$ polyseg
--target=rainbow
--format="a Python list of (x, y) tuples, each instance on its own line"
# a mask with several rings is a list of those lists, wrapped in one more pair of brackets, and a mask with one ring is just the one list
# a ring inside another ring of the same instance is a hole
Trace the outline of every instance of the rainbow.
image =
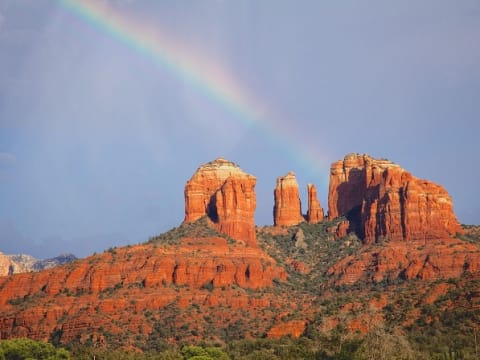
[[(252, 96), (230, 72), (224, 70), (222, 66), (181, 44), (175, 41), (157, 24), (150, 26), (128, 17), (109, 6), (107, 1), (87, 0), (58, 0), (62, 7), (95, 28), (122, 43), (132, 50), (156, 63), (164, 69), (179, 78), (207, 98), (224, 109), (245, 126), (252, 127), (260, 131), (275, 145), (281, 144), (285, 154), (314, 176), (321, 179), (322, 185), (327, 184), (328, 170), (325, 155), (312, 157), (316, 149), (309, 148), (304, 144), (294, 143), (290, 137), (290, 130), (281, 128), (289, 121), (278, 121), (279, 116), (273, 116), (271, 110), (267, 111), (266, 107), (258, 102), (258, 97)], [(271, 119), (277, 119), (276, 123)]]

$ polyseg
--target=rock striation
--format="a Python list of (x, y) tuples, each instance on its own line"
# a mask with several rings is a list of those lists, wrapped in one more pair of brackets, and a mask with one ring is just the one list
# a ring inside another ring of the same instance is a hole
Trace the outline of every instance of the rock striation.
[(274, 226), (292, 226), (298, 224), (304, 220), (301, 209), (301, 203), (299, 193), (299, 187), (294, 173), (290, 171), (287, 175), (278, 177), (275, 190), (274, 191)]
[(246, 173), (235, 164), (223, 158), (219, 158), (199, 167), (185, 187), (185, 223), (193, 222), (205, 216), (209, 219), (217, 230), (237, 240), (243, 241), (249, 245), (256, 245), (254, 214), (256, 206), (256, 198), (254, 189), (256, 182), (256, 177)]
[(399, 240), (426, 240), (447, 238), (463, 231), (454, 214), (452, 200), (444, 188), (430, 181), (420, 179), (415, 177), (398, 165), (390, 161), (382, 159), (375, 159), (367, 155), (349, 154), (343, 160), (333, 163), (331, 167), (329, 193), (329, 218), (333, 219), (339, 216), (346, 216), (360, 237), (368, 244), (382, 239)]
[(324, 212), (322, 207), (320, 206), (320, 202), (318, 201), (317, 192), (316, 188), (314, 184), (307, 184), (308, 198), (308, 202), (307, 221), (311, 224), (315, 224), (323, 220), (324, 216)]

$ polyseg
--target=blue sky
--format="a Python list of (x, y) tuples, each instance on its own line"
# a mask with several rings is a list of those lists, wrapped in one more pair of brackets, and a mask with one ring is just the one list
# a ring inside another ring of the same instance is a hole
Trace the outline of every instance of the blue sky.
[(0, 251), (6, 253), (28, 253), (43, 258), (69, 251), (81, 257), (117, 245), (138, 243), (181, 223), (184, 215), (183, 186), (199, 165), (222, 155), (257, 177), (257, 224), (272, 224), (273, 190), (276, 178), (292, 170), (296, 173), (306, 205), (306, 183), (316, 183), (322, 205), (326, 206), (329, 165), (352, 151), (390, 159), (416, 175), (441, 184), (451, 193), (460, 222), (480, 224), (479, 156), (480, 112), (480, 5), (479, 1), (326, 2), (322, 1), (193, 1), (107, 0), (116, 13), (131, 22), (143, 24), (222, 69), (265, 110), (258, 122), (251, 124), (162, 65), (115, 38), (53, 0), (0, 0)]

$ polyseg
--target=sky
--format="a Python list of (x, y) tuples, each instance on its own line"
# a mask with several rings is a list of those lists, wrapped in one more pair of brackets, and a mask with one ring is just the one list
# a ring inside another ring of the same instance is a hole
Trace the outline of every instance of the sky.
[(81, 257), (115, 246), (140, 243), (181, 223), (184, 216), (183, 186), (199, 166), (218, 157), (225, 157), (257, 177), (257, 225), (272, 225), (273, 191), (277, 177), (294, 170), (299, 182), (303, 207), (306, 213), (306, 184), (316, 183), (321, 204), (326, 208), (330, 164), (353, 152), (393, 160), (414, 175), (443, 185), (453, 198), (455, 211), (461, 223), (480, 224), (480, 140), (480, 1), (383, 1), (185, 0), (0, 0), (0, 253), (27, 253), (42, 259), (68, 252)]

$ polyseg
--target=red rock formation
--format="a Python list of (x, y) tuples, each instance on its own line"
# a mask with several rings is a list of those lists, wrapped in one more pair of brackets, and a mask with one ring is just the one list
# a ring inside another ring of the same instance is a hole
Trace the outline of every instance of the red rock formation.
[(454, 214), (452, 200), (444, 188), (430, 181), (418, 179), (397, 165), (387, 160), (380, 160), (374, 159), (367, 155), (359, 155), (351, 154), (346, 156), (344, 160), (332, 164), (331, 170), (329, 194), (329, 219), (344, 215), (357, 225), (359, 234), (367, 244), (385, 238), (392, 240), (423, 240), (447, 238), (462, 230)]
[[(271, 306), (268, 299), (250, 299), (245, 292), (237, 293), (239, 289), (254, 289), (270, 287), (274, 279), (282, 281), (286, 279), (285, 270), (275, 264), (274, 260), (257, 247), (247, 247), (242, 244), (230, 243), (225, 238), (185, 238), (177, 245), (148, 244), (116, 249), (62, 266), (36, 273), (25, 273), (7, 277), (0, 277), (0, 338), (25, 336), (37, 339), (48, 339), (54, 329), (60, 329), (63, 334), (62, 341), (70, 341), (78, 335), (95, 332), (101, 326), (110, 332), (123, 331), (131, 326), (136, 330), (145, 320), (142, 311), (162, 309), (170, 304), (187, 307), (194, 303), (200, 306), (207, 302), (244, 309), (253, 306)], [(125, 329), (115, 329), (112, 319), (124, 325)], [(211, 298), (216, 289), (223, 291), (215, 298)]]
[(350, 227), (350, 224), (348, 220), (344, 220), (339, 223), (335, 225), (328, 228), (327, 229), (328, 232), (334, 234), (334, 239), (339, 239), (346, 236)]
[(332, 266), (327, 273), (332, 276), (332, 280), (336, 285), (345, 284), (352, 284), (360, 280), (367, 280), (380, 281), (386, 279), (394, 280), (398, 278), (429, 280), (456, 278), (460, 277), (466, 272), (474, 274), (480, 272), (480, 253), (477, 245), (456, 239), (445, 239), (424, 245), (424, 242), (392, 242), (382, 245), (367, 247), (360, 252), (344, 258)]
[(324, 214), (323, 208), (320, 205), (317, 195), (316, 187), (312, 184), (307, 184), (308, 196), (308, 204), (307, 221), (311, 224), (315, 224), (323, 220)]
[(303, 320), (292, 320), (287, 322), (283, 322), (275, 325), (268, 331), (267, 336), (269, 338), (280, 338), (286, 336), (290, 336), (294, 338), (298, 338), (304, 333), (306, 326), (307, 321)]
[(255, 234), (254, 213), (256, 206), (256, 198), (254, 190), (256, 181), (255, 177), (244, 172), (235, 164), (224, 159), (219, 158), (211, 162), (200, 166), (185, 187), (185, 222), (193, 222), (204, 216), (208, 217), (219, 231), (235, 239), (243, 241), (249, 245), (256, 245)]
[(301, 201), (300, 201), (298, 185), (294, 172), (289, 172), (288, 174), (277, 178), (277, 183), (274, 192), (275, 205), (274, 206), (274, 226), (289, 226), (296, 225), (303, 221), (304, 221), (301, 210)]

